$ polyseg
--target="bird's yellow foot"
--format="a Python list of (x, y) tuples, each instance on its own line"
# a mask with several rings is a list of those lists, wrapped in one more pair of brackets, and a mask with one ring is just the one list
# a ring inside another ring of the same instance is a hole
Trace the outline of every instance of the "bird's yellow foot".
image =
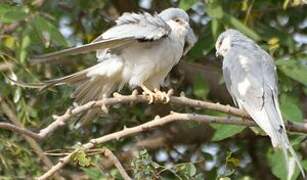
[(139, 86), (142, 88), (143, 92), (142, 94), (149, 97), (149, 104), (153, 103), (155, 99), (155, 93), (153, 92), (145, 86), (143, 85)]
[(161, 91), (158, 89), (154, 89), (155, 94), (155, 98), (162, 102), (166, 104), (167, 103), (168, 103), (170, 99), (170, 95), (167, 93), (163, 91)]

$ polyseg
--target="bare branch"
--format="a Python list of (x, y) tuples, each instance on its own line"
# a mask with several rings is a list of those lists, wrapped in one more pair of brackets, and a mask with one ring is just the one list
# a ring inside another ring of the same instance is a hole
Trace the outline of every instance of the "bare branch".
[(6, 71), (11, 70), (14, 66), (14, 64), (10, 62), (2, 62), (4, 63), (0, 63), (0, 71)]
[[(191, 99), (184, 96), (176, 97), (178, 96), (171, 96), (169, 101), (171, 104), (206, 109), (214, 110), (237, 116), (239, 117), (220, 117), (196, 114), (171, 113), (171, 114), (162, 118), (156, 118), (153, 120), (135, 127), (129, 128), (125, 128), (124, 130), (109, 134), (96, 139), (91, 140), (82, 146), (86, 151), (92, 148), (97, 144), (101, 144), (111, 140), (118, 139), (152, 129), (156, 127), (162, 126), (168, 123), (176, 121), (195, 121), (203, 123), (213, 123), (228, 124), (246, 126), (256, 126), (255, 122), (251, 120), (249, 116), (243, 111), (228, 105), (222, 105), (218, 103), (214, 103)], [(114, 97), (104, 99), (97, 101), (92, 101), (80, 106), (67, 110), (62, 116), (54, 116), (55, 121), (45, 128), (41, 130), (39, 134), (34, 133), (28, 130), (3, 123), (0, 124), (0, 128), (4, 128), (38, 139), (43, 139), (60, 127), (66, 124), (66, 122), (72, 117), (80, 113), (93, 108), (107, 108), (112, 105), (130, 103), (145, 103), (150, 101), (146, 95), (138, 95), (134, 93), (131, 95), (126, 96), (118, 94), (114, 94)], [(67, 164), (78, 150), (75, 150), (59, 160), (57, 164), (53, 166), (44, 174), (37, 179), (45, 179), (51, 176)], [(300, 132), (307, 133), (307, 124), (289, 123), (286, 127), (293, 132)]]
[(14, 125), (10, 123), (0, 123), (0, 128), (10, 130), (10, 131), (25, 135), (32, 138), (38, 140), (36, 139), (40, 139), (40, 136), (38, 134), (31, 131), (25, 128), (19, 127)]
[[(218, 117), (205, 115), (191, 114), (176, 113), (172, 112), (171, 114), (161, 118), (156, 118), (146, 123), (130, 128), (126, 128), (120, 131), (103, 136), (102, 137), (90, 140), (88, 143), (82, 145), (82, 149), (86, 150), (90, 149), (94, 147), (98, 144), (102, 144), (111, 140), (118, 140), (121, 138), (132, 135), (149, 130), (156, 127), (162, 126), (171, 122), (178, 121), (196, 121), (204, 123), (214, 123), (231, 124), (247, 126), (257, 126), (254, 122), (250, 120), (241, 120), (240, 118), (232, 117)], [(62, 168), (68, 163), (69, 163), (74, 154), (78, 152), (77, 149), (63, 158), (61, 158), (57, 164), (50, 169), (44, 174), (37, 179), (42, 180), (49, 178), (56, 172)]]
[[(87, 103), (68, 110), (61, 116), (54, 116), (55, 121), (53, 122), (45, 128), (41, 130), (38, 134), (22, 128), (2, 124), (1, 128), (3, 128), (27, 135), (37, 140), (42, 140), (52, 133), (57, 129), (62, 126), (66, 125), (67, 121), (74, 116), (93, 108), (107, 108), (118, 104), (137, 103), (145, 103), (149, 101), (145, 95), (140, 95), (134, 94), (125, 96), (125, 95), (114, 94), (116, 96), (110, 98), (106, 98), (101, 100), (96, 101), (92, 101)], [(222, 105), (218, 103), (215, 103), (188, 98), (184, 96), (171, 96), (169, 103), (175, 105), (187, 106), (197, 108), (207, 109), (214, 110), (236, 116), (241, 117), (245, 119), (251, 119), (246, 112), (231, 106), (227, 105)], [(295, 132), (307, 133), (307, 124), (296, 123), (290, 122), (292, 123), (288, 123), (287, 128), (289, 130)], [(224, 124), (236, 124), (237, 122), (231, 121)]]
[[(134, 103), (144, 103), (148, 102), (148, 98), (144, 95), (138, 95), (134, 94), (126, 96), (117, 94), (115, 94), (115, 97), (107, 98), (100, 100), (96, 101), (92, 101), (80, 106), (76, 107), (73, 109), (68, 109), (63, 115), (59, 116), (55, 116), (55, 121), (45, 128), (39, 131), (40, 140), (44, 138), (50, 134), (55, 130), (60, 127), (65, 125), (68, 120), (72, 117), (80, 113), (88, 110), (94, 108), (99, 108), (113, 106), (117, 104), (124, 104), (133, 102)], [(228, 105), (222, 105), (218, 103), (215, 103), (197, 100), (192, 99), (182, 96), (178, 97), (174, 96), (170, 96), (170, 104), (183, 105), (198, 108), (208, 109), (215, 110), (242, 117), (247, 118), (249, 117), (245, 112), (236, 108), (232, 107)], [(307, 133), (307, 127), (306, 130)]]
[(119, 171), (119, 172), (123, 178), (125, 180), (132, 180), (129, 176), (126, 171), (123, 167), (119, 160), (118, 159), (109, 149), (105, 148), (104, 149), (104, 153), (103, 153), (109, 160), (113, 162), (113, 163)]

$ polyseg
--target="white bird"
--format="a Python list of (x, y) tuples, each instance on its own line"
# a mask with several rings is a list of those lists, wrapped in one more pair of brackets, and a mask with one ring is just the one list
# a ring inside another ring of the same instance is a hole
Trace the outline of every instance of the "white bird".
[(116, 25), (106, 31), (91, 43), (80, 47), (76, 47), (38, 56), (32, 61), (37, 62), (43, 62), (66, 55), (72, 55), (90, 52), (96, 50), (97, 64), (79, 72), (60, 78), (47, 81), (44, 88), (65, 84), (77, 86), (72, 96), (78, 104), (83, 104), (87, 102), (109, 96), (113, 91), (121, 89), (126, 83), (132, 88), (141, 87), (146, 95), (150, 97), (150, 104), (154, 99), (162, 96), (162, 100), (168, 100), (166, 93), (159, 90), (170, 70), (178, 63), (182, 56), (188, 52), (196, 42), (196, 37), (189, 24), (189, 17), (187, 13), (181, 9), (175, 8), (168, 8), (160, 13), (152, 15), (148, 13), (125, 13), (116, 20)]
[(288, 169), (288, 179), (291, 179), (294, 172), (295, 166), (290, 160), (287, 153), (289, 152), (301, 171), (305, 178), (305, 174), (297, 156), (289, 141), (284, 123), (279, 106), (278, 97), (278, 92), (276, 68), (272, 57), (260, 47), (250, 39), (238, 31), (231, 29), (220, 34), (215, 45), (216, 49), (216, 54), (223, 57), (223, 74), (226, 86), (236, 105), (241, 109), (243, 109), (249, 114), (271, 139), (273, 147), (282, 149), (285, 157)]

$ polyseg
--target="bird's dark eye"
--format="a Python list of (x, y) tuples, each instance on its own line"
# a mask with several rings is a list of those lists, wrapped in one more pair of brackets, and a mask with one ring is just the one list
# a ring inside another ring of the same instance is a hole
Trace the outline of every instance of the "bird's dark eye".
[(176, 22), (178, 23), (182, 21), (178, 18), (176, 18), (175, 21)]

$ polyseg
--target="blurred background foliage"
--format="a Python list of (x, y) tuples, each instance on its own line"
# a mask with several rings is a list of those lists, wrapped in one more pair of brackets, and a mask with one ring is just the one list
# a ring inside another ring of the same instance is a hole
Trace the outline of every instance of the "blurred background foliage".
[[(177, 95), (182, 91), (189, 97), (227, 104), (232, 104), (231, 99), (226, 91), (221, 74), (221, 62), (215, 59), (214, 43), (218, 35), (227, 28), (236, 28), (256, 41), (275, 58), (278, 70), (281, 108), (286, 121), (307, 122), (307, 7), (304, 0), (206, 0), (202, 1), (194, 0), (90, 0), (0, 0), (0, 97), (0, 121), (23, 125), (32, 130), (37, 131), (53, 121), (52, 115), (63, 113), (74, 102), (70, 99), (71, 87), (58, 87), (47, 92), (41, 93), (34, 89), (26, 89), (14, 86), (7, 81), (6, 76), (28, 82), (36, 82), (69, 74), (88, 67), (96, 62), (94, 53), (80, 56), (71, 56), (46, 64), (30, 65), (29, 60), (31, 56), (91, 42), (96, 37), (114, 24), (114, 20), (124, 12), (159, 11), (169, 7), (179, 7), (187, 10), (191, 18), (191, 24), (199, 39), (195, 46), (171, 72), (166, 89), (173, 87)], [(248, 128), (225, 125), (210, 125), (188, 122), (177, 122), (148, 132), (104, 144), (118, 156), (130, 175), (136, 179), (218, 179), (222, 180), (237, 179), (286, 179), (281, 153), (272, 149), (269, 138), (255, 133)], [(153, 118), (157, 114), (161, 116), (168, 114), (171, 109), (181, 112), (193, 112), (218, 115), (223, 114), (206, 110), (197, 110), (184, 107), (173, 107), (169, 105), (141, 105), (122, 105), (113, 107), (109, 114), (98, 117), (85, 127), (75, 128), (74, 124), (59, 129), (45, 141), (38, 144), (17, 134), (0, 129), (0, 179), (30, 179), (46, 171), (46, 160), (56, 161), (59, 152), (67, 152), (92, 138), (97, 137), (145, 122)], [(67, 179), (121, 179), (117, 170), (99, 154), (86, 155), (81, 150), (71, 163), (61, 171), (61, 175)], [(306, 134), (290, 134), (291, 141), (299, 155), (304, 159), (307, 155), (307, 147)], [(39, 158), (37, 154), (41, 147), (47, 156)], [(307, 160), (302, 160), (304, 167), (307, 170)], [(129, 94), (131, 90), (125, 89), (122, 93)]]

